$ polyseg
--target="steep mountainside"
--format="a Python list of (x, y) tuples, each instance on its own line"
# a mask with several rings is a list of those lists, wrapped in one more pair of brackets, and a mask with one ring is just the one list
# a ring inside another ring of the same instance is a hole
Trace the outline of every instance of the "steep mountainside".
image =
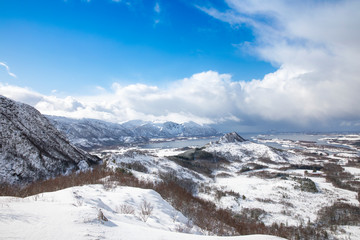
[(97, 147), (113, 146), (118, 145), (122, 145), (132, 143), (141, 143), (149, 141), (146, 137), (136, 136), (133, 131), (120, 124), (111, 123), (103, 121), (92, 119), (72, 119), (63, 117), (51, 116), (47, 116), (59, 131), (66, 135), (72, 144), (85, 149), (89, 149)]
[(126, 122), (122, 124), (118, 124), (92, 119), (81, 119), (79, 120), (61, 117), (47, 116), (56, 127), (59, 130), (65, 134), (74, 145), (86, 149), (100, 147), (122, 145), (126, 145), (134, 143), (143, 143), (149, 141), (150, 138), (163, 138), (186, 137), (200, 137), (213, 136), (218, 134), (217, 130), (205, 125), (200, 125), (193, 122), (184, 123), (180, 124), (172, 122), (159, 123), (147, 122), (138, 120)]
[(36, 180), (43, 179), (60, 174), (63, 174), (73, 170), (88, 168), (91, 164), (96, 164), (100, 159), (74, 147), (69, 142), (49, 121), (49, 120), (32, 107), (28, 105), (16, 102), (0, 95), (0, 182), (6, 182), (16, 184), (28, 183)]

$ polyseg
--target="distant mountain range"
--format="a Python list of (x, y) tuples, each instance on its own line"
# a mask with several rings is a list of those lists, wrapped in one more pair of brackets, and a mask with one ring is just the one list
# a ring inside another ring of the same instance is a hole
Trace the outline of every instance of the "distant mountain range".
[(200, 125), (193, 122), (189, 122), (180, 124), (172, 122), (159, 123), (137, 120), (131, 121), (121, 124), (111, 123), (93, 119), (75, 119), (53, 116), (47, 116), (48, 119), (54, 124), (57, 129), (66, 135), (73, 144), (84, 149), (90, 149), (98, 147), (145, 143), (149, 141), (149, 139), (156, 138), (196, 137), (203, 137), (214, 136), (219, 134), (215, 129), (205, 125)]
[(101, 161), (101, 160), (72, 145), (63, 134), (58, 131), (50, 122), (50, 121), (34, 108), (26, 104), (16, 102), (0, 95), (0, 183), (5, 182), (13, 184), (21, 184), (43, 179), (61, 174), (65, 174), (75, 170), (85, 169)]
[(3, 182), (20, 185), (79, 170), (86, 169), (101, 162), (99, 158), (91, 155), (83, 150), (101, 147), (146, 143), (152, 138), (200, 137), (213, 136), (219, 134), (216, 130), (208, 126), (204, 126), (191, 122), (180, 124), (172, 122), (158, 123), (139, 121), (132, 121), (122, 124), (117, 124), (91, 119), (76, 120), (62, 117), (44, 116), (34, 108), (28, 105), (0, 96), (0, 183)]

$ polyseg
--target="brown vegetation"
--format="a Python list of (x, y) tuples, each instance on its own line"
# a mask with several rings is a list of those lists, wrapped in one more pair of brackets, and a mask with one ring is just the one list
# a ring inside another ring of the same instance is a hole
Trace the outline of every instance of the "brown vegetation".
[[(0, 195), (24, 197), (44, 192), (54, 191), (74, 186), (78, 186), (90, 184), (105, 184), (109, 182), (113, 182), (117, 185), (137, 187), (151, 189), (156, 191), (176, 209), (184, 214), (192, 223), (209, 232), (216, 235), (234, 235), (257, 234), (269, 234), (291, 239), (327, 239), (327, 233), (321, 229), (311, 226), (288, 227), (283, 224), (274, 224), (271, 226), (266, 226), (260, 221), (264, 213), (262, 212), (250, 210), (236, 215), (232, 211), (225, 209), (218, 209), (216, 205), (212, 202), (195, 197), (192, 193), (180, 185), (177, 178), (171, 179), (156, 184), (149, 182), (139, 180), (126, 170), (122, 169), (111, 171), (99, 167), (91, 171), (76, 173), (66, 176), (62, 176), (44, 181), (34, 183), (22, 188), (6, 185), (1, 185), (0, 190)], [(151, 209), (151, 205), (144, 206), (145, 215), (149, 216), (147, 209)], [(228, 191), (226, 194), (236, 195)]]

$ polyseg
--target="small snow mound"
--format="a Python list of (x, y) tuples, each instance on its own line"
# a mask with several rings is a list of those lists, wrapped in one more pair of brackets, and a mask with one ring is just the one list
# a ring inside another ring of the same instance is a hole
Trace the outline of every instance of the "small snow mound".
[(242, 142), (246, 141), (245, 139), (240, 136), (240, 135), (235, 132), (230, 132), (232, 133), (228, 133), (221, 137), (219, 141), (217, 142), (220, 143), (229, 143)]

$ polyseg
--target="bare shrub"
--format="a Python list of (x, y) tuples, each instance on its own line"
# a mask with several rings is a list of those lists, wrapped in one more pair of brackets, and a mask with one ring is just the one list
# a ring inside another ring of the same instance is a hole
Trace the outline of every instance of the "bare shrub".
[[(293, 179), (301, 185), (298, 188), (302, 191), (314, 193), (318, 193), (319, 192), (316, 186), (316, 185), (311, 179), (307, 178), (295, 178)], [(295, 188), (297, 188), (296, 186)]]
[(197, 189), (197, 185), (192, 179), (188, 179), (182, 178), (177, 177), (177, 172), (175, 171), (169, 171), (167, 172), (161, 172), (159, 173), (159, 177), (165, 182), (174, 182), (180, 186), (185, 189), (189, 192), (193, 194), (196, 193)]
[(135, 210), (134, 207), (130, 206), (132, 205), (123, 204), (122, 205), (116, 206), (116, 212), (122, 214), (129, 214), (133, 215), (135, 214)]
[(241, 195), (239, 193), (235, 192), (232, 190), (228, 191), (224, 191), (217, 189), (215, 191), (215, 197), (218, 201), (223, 197), (227, 196), (231, 196), (237, 199), (241, 198)]
[(108, 221), (108, 220), (105, 216), (101, 210), (100, 208), (98, 211), (98, 219), (100, 222), (104, 221)]
[(127, 163), (122, 163), (122, 167), (123, 166), (128, 169), (137, 171), (139, 172), (148, 173), (148, 171), (147, 167), (143, 165), (140, 161), (133, 161), (135, 162)]
[(331, 164), (325, 164), (323, 170), (326, 175), (326, 179), (327, 181), (332, 183), (335, 187), (341, 188), (352, 191), (356, 191), (360, 190), (360, 186), (357, 183), (359, 182), (355, 182), (355, 184), (351, 184), (351, 180), (353, 180), (353, 176), (348, 172), (344, 171), (344, 168), (336, 164), (335, 164), (329, 163)]
[(264, 210), (257, 208), (244, 208), (239, 215), (237, 215), (238, 218), (245, 219), (248, 221), (250, 221), (261, 222), (261, 221), (267, 214)]
[(153, 205), (149, 202), (148, 202), (144, 199), (141, 204), (140, 206), (140, 210), (139, 215), (140, 219), (144, 222), (146, 222), (151, 215), (153, 210)]
[(56, 191), (67, 188), (75, 186), (80, 186), (90, 184), (95, 184), (102, 183), (98, 180), (110, 175), (114, 173), (99, 166), (93, 169), (86, 171), (77, 173), (75, 172), (71, 174), (64, 176), (60, 176), (46, 180), (38, 181), (32, 183), (26, 186), (21, 188), (15, 185), (6, 185), (2, 188), (0, 188), (0, 195), (4, 196), (8, 196), (25, 197), (34, 195), (39, 193)]
[(104, 189), (108, 191), (114, 189), (116, 186), (116, 184), (107, 177), (106, 178), (102, 180), (102, 182)]
[(318, 215), (319, 215), (319, 219), (318, 220), (320, 224), (328, 226), (329, 225), (354, 225), (359, 226), (360, 224), (360, 209), (359, 207), (344, 203), (335, 203), (334, 205), (327, 207), (322, 208), (319, 212)]
[(276, 203), (276, 202), (269, 198), (256, 198), (257, 201), (265, 203)]

